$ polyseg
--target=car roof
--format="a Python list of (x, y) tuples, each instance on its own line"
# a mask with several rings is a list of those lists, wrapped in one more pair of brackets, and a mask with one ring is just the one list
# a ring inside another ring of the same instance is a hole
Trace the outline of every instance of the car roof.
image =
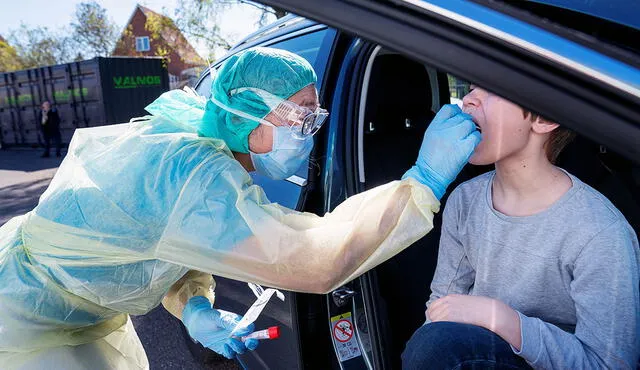
[(526, 0), (528, 1), (557, 7), (578, 12), (600, 18), (640, 30), (640, 2), (628, 0)]

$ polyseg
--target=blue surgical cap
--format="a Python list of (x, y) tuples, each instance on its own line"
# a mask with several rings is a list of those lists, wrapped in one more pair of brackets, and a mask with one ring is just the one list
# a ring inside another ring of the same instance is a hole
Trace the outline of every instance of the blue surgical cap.
[[(224, 62), (215, 76), (211, 86), (212, 96), (221, 103), (234, 109), (239, 110), (255, 117), (263, 118), (271, 111), (259, 96), (249, 90), (235, 91), (241, 88), (256, 88), (265, 90), (283, 99), (287, 99), (305, 87), (316, 82), (317, 77), (311, 65), (303, 58), (293, 53), (280, 49), (261, 47), (256, 47), (237, 53)], [(251, 131), (257, 127), (258, 122), (238, 116), (219, 107), (209, 100), (207, 104), (203, 122), (199, 129), (199, 134), (208, 137), (213, 137), (224, 140), (232, 151), (244, 153), (249, 153), (248, 137)]]

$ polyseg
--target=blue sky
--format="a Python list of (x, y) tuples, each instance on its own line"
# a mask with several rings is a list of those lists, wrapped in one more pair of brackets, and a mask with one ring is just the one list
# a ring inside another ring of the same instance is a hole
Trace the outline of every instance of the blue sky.
[[(46, 26), (53, 30), (69, 24), (75, 11), (75, 6), (82, 0), (64, 0), (60, 1), (42, 0), (0, 0), (0, 35), (7, 36), (10, 30), (19, 28), (21, 21), (30, 26)], [(232, 44), (257, 29), (256, 23), (259, 18), (259, 12), (250, 6), (240, 5), (228, 11), (220, 18), (219, 25), (223, 34)], [(165, 9), (168, 15), (173, 16), (177, 0), (97, 0), (107, 11), (107, 13), (114, 21), (122, 29), (138, 3), (160, 13)], [(206, 51), (201, 45), (193, 44), (202, 56), (206, 55)], [(223, 52), (218, 50), (215, 55), (221, 56)], [(7, 6), (11, 2), (18, 5)]]

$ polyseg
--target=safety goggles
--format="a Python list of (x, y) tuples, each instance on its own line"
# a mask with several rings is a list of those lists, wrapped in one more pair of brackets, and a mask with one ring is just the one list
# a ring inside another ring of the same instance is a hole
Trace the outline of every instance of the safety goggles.
[[(293, 137), (301, 140), (314, 135), (322, 126), (329, 114), (328, 111), (319, 107), (314, 111), (308, 108), (300, 106), (288, 100), (283, 99), (272, 94), (264, 90), (253, 88), (242, 88), (231, 90), (230, 97), (244, 91), (251, 91), (260, 97), (267, 106), (271, 109), (271, 113), (284, 125), (289, 127)], [(211, 101), (222, 109), (226, 110), (241, 117), (255, 121), (265, 125), (274, 127), (277, 126), (266, 120), (232, 108), (220, 102), (211, 95)]]
[(287, 100), (283, 100), (272, 112), (279, 120), (290, 127), (293, 136), (302, 139), (313, 135), (321, 128), (329, 114), (328, 111), (319, 107), (314, 111), (312, 111), (308, 108), (299, 106), (296, 104)]

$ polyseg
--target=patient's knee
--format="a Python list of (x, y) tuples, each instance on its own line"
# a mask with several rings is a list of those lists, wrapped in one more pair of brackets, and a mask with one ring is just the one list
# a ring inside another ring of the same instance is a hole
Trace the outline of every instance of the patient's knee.
[(449, 322), (438, 322), (425, 325), (417, 330), (407, 344), (402, 357), (402, 363), (403, 369), (441, 369), (464, 368), (485, 368), (506, 369), (529, 368), (525, 361), (513, 353), (508, 343), (494, 333), (484, 328), (472, 325)]
[(447, 353), (455, 352), (457, 345), (459, 334), (460, 324), (449, 322), (437, 322), (424, 325), (417, 330), (408, 342), (402, 356), (403, 364), (408, 363), (416, 364), (421, 363), (427, 364), (440, 358)]
[(402, 355), (403, 369), (414, 369), (437, 368), (442, 369), (454, 367), (469, 356), (478, 343), (487, 338), (482, 338), (487, 334), (485, 329), (471, 325), (449, 322), (438, 322), (427, 324), (418, 329), (407, 343), (405, 350)]

